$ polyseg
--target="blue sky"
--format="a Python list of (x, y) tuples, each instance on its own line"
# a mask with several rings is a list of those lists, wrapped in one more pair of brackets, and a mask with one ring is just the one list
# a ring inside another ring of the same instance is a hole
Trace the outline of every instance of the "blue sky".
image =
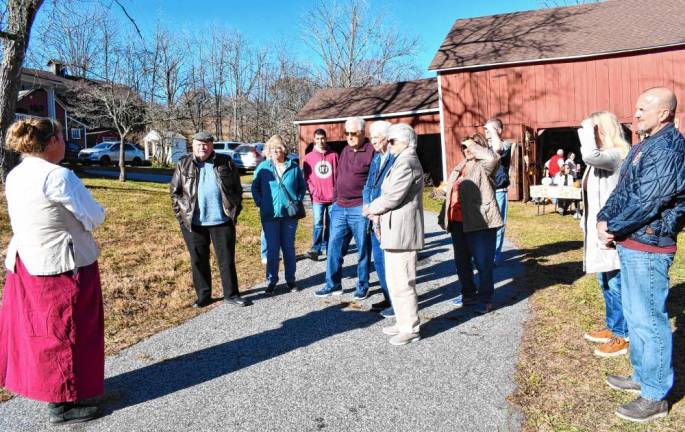
[[(247, 39), (260, 46), (276, 43), (286, 44), (302, 57), (310, 53), (301, 39), (300, 19), (311, 4), (312, 0), (154, 0), (122, 0), (125, 6), (144, 32), (152, 30), (156, 20), (184, 29), (205, 28), (209, 25), (220, 25), (239, 30)], [(384, 11), (396, 28), (406, 29), (408, 33), (420, 37), (419, 64), (426, 70), (439, 46), (456, 19), (540, 8), (541, 0), (514, 0), (504, 1), (482, 0), (435, 0), (431, 1), (391, 0), (367, 0), (370, 8)]]

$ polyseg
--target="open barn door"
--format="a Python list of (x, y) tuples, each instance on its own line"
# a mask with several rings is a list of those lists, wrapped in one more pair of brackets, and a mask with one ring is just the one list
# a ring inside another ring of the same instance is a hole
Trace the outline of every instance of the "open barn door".
[(521, 125), (521, 133), (519, 141), (521, 145), (517, 156), (517, 160), (520, 164), (521, 183), (523, 201), (526, 202), (530, 200), (530, 185), (538, 184), (541, 179), (541, 170), (537, 161), (536, 133), (534, 129), (525, 125)]

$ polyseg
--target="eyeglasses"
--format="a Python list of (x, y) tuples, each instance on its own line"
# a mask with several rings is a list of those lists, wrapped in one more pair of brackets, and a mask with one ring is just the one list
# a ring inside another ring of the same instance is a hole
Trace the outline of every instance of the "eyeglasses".
[(345, 134), (346, 136), (350, 136), (354, 137), (359, 136), (359, 132), (356, 131), (352, 132), (346, 131)]

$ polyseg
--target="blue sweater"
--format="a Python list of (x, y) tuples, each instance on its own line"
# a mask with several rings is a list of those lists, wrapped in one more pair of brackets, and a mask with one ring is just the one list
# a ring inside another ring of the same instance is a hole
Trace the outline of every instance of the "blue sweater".
[(269, 159), (259, 164), (253, 175), (252, 190), (252, 195), (256, 205), (260, 208), (260, 216), (262, 220), (269, 220), (277, 218), (288, 218), (287, 208), (289, 201), (294, 200), (302, 201), (306, 192), (306, 185), (302, 171), (297, 164), (290, 160), (285, 161), (286, 166), (281, 178), (282, 178), (284, 188), (279, 185), (274, 164)]
[(222, 207), (222, 202), (221, 193), (214, 169), (214, 164), (208, 161), (198, 163), (199, 172), (198, 187), (197, 205), (194, 212), (192, 222), (194, 225), (207, 226), (219, 225), (228, 221), (229, 217), (225, 213)]

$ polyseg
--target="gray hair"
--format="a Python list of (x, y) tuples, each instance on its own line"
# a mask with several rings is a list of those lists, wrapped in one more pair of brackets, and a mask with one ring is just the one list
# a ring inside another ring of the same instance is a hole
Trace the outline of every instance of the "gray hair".
[(392, 124), (390, 122), (381, 120), (382, 121), (376, 121), (371, 124), (369, 130), (369, 135), (373, 136), (377, 134), (383, 137), (387, 137), (388, 130)]
[(414, 130), (410, 125), (402, 123), (398, 123), (390, 126), (387, 133), (387, 138), (405, 142), (409, 148), (417, 148), (417, 141), (416, 134)]
[(363, 131), (365, 126), (365, 122), (363, 118), (359, 117), (351, 117), (346, 120), (345, 125), (345, 129), (351, 128), (355, 128), (351, 130), (362, 131)]
[(503, 124), (501, 120), (498, 118), (494, 117), (489, 119), (488, 119), (485, 124), (485, 125), (490, 124), (492, 124), (500, 134), (503, 130)]

